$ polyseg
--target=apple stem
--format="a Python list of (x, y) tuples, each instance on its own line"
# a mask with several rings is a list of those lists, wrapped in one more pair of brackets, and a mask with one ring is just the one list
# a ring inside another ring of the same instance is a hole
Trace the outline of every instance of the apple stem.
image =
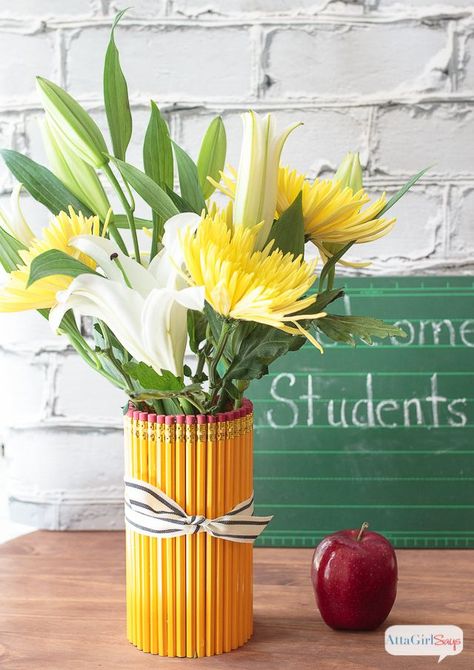
[(367, 530), (369, 526), (368, 522), (363, 522), (359, 531), (356, 541), (360, 541), (365, 530)]

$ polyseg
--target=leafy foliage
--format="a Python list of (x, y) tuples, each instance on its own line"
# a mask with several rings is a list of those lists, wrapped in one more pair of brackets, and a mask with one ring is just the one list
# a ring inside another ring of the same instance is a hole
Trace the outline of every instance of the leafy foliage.
[(91, 216), (92, 212), (86, 205), (77, 199), (49, 169), (37, 163), (31, 159), (13, 150), (1, 148), (0, 152), (7, 166), (18, 181), (22, 183), (31, 196), (55, 215), (63, 211), (68, 211), (68, 207), (72, 206), (77, 212), (81, 212), (86, 216)]
[(230, 365), (225, 374), (225, 380), (245, 380), (258, 379), (268, 373), (268, 366), (275, 360), (289, 351), (294, 351), (305, 343), (305, 337), (296, 337), (269, 326), (258, 324), (240, 322), (232, 339), (231, 346), (233, 355)]
[(115, 29), (126, 10), (122, 10), (117, 14), (112, 27), (109, 44), (106, 53), (104, 67), (104, 75), (103, 79), (105, 108), (115, 157), (125, 161), (125, 156), (132, 134), (132, 119), (129, 102), (127, 84), (121, 68), (118, 50), (115, 43), (114, 36)]
[(155, 212), (164, 218), (165, 220), (178, 213), (178, 210), (169, 196), (153, 179), (140, 170), (129, 164), (118, 159), (113, 159), (124, 178), (135, 190)]
[(24, 245), (13, 237), (0, 226), (0, 262), (6, 272), (10, 272), (16, 269), (18, 265), (22, 263), (21, 258), (18, 252), (25, 248)]
[(178, 169), (180, 188), (182, 198), (190, 204), (196, 214), (201, 214), (202, 210), (206, 208), (204, 197), (199, 181), (198, 171), (195, 164), (187, 153), (183, 149), (173, 142), (174, 151)]
[(227, 146), (226, 133), (222, 118), (219, 116), (212, 120), (203, 139), (197, 163), (197, 167), (199, 183), (205, 200), (211, 196), (215, 188), (208, 179), (208, 176), (217, 181), (220, 179), (220, 173), (224, 168)]
[(86, 273), (95, 274), (94, 270), (80, 261), (60, 250), (51, 249), (34, 258), (31, 264), (29, 278), (27, 284), (27, 288), (39, 280), (49, 276), (60, 275), (75, 277)]
[(304, 255), (304, 223), (302, 207), (302, 192), (300, 192), (288, 209), (274, 222), (269, 236), (269, 240), (273, 239), (275, 241), (274, 248), (278, 248), (284, 253), (289, 253), (293, 254), (295, 258)]
[(139, 363), (132, 361), (127, 363), (123, 366), (125, 371), (132, 377), (137, 380), (143, 389), (157, 391), (162, 393), (173, 392), (179, 392), (185, 387), (182, 379), (175, 376), (169, 371), (163, 371), (161, 375), (157, 373), (154, 369), (142, 362)]
[(323, 318), (314, 321), (314, 325), (328, 337), (334, 341), (355, 345), (357, 338), (370, 345), (374, 337), (381, 338), (385, 338), (389, 336), (400, 337), (406, 337), (406, 333), (401, 329), (395, 326), (388, 324), (381, 320), (369, 317), (336, 315), (330, 314)]

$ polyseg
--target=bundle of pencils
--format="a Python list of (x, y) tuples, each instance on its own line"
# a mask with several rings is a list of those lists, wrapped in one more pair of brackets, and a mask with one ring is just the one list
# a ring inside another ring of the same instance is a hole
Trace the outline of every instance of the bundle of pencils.
[[(129, 641), (143, 651), (170, 657), (203, 657), (229, 651), (243, 645), (252, 634), (252, 559), (253, 545), (216, 538), (205, 532), (171, 538), (148, 537), (127, 527), (126, 535), (127, 632)], [(253, 488), (253, 416), (251, 403), (245, 399), (242, 409), (214, 415), (159, 415), (130, 410), (125, 418), (125, 474), (156, 486), (191, 515), (203, 515), (210, 519), (224, 515), (237, 504), (251, 496)]]

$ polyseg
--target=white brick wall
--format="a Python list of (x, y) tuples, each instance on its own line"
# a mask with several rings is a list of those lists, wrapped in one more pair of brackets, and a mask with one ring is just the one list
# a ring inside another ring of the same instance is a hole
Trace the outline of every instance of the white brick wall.
[[(285, 159), (313, 176), (335, 168), (346, 150), (359, 149), (366, 172), (366, 182), (375, 193), (384, 188), (393, 193), (413, 172), (433, 163), (433, 168), (398, 207), (399, 223), (392, 235), (371, 246), (357, 248), (358, 257), (373, 259), (372, 273), (465, 273), (474, 270), (474, 163), (472, 155), (474, 132), (474, 7), (470, 0), (135, 0), (117, 34), (134, 110), (135, 131), (129, 154), (132, 161), (139, 162), (150, 96), (166, 111), (175, 138), (194, 155), (211, 116), (223, 113), (229, 133), (229, 160), (235, 164), (239, 156), (240, 112), (251, 107), (274, 111), (282, 124), (299, 117), (306, 125), (294, 133), (285, 150)], [(120, 405), (124, 398), (88, 369), (59, 341), (54, 339), (39, 315), (0, 316), (0, 425), (10, 466), (10, 508), (15, 519), (53, 528), (115, 527), (120, 521), (121, 466)], [(52, 78), (69, 88), (104, 126), (101, 77), (103, 55), (114, 11), (127, 4), (114, 0), (0, 0), (0, 143), (44, 160), (37, 124), (39, 109), (34, 84), (35, 73)], [(0, 204), (6, 204), (13, 180), (0, 165)], [(31, 200), (24, 205), (36, 228), (43, 226), (46, 216)], [(99, 501), (106, 503), (106, 515), (99, 511)]]

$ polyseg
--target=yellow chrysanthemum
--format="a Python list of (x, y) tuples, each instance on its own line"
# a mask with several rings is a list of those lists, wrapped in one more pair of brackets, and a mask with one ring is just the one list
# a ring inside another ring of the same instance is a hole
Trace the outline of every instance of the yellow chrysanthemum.
[(51, 249), (56, 249), (64, 252), (79, 260), (90, 268), (95, 269), (96, 263), (86, 255), (69, 246), (69, 241), (76, 236), (87, 234), (100, 235), (100, 224), (97, 215), (86, 219), (81, 213), (77, 214), (70, 206), (68, 215), (63, 211), (53, 219), (49, 226), (43, 229), (41, 238), (36, 238), (28, 249), (19, 251), (23, 264), (16, 270), (11, 272), (7, 284), (0, 289), (0, 312), (11, 312), (51, 308), (56, 302), (56, 292), (67, 289), (73, 278), (61, 275), (50, 276), (39, 280), (26, 289), (30, 271), (30, 267), (34, 258)]
[(315, 282), (315, 262), (307, 263), (300, 257), (294, 258), (292, 254), (284, 254), (279, 250), (272, 251), (272, 242), (261, 251), (254, 251), (255, 238), (259, 231), (259, 225), (249, 229), (239, 225), (234, 229), (226, 225), (225, 214), (217, 213), (213, 216), (204, 216), (195, 233), (187, 227), (181, 237), (181, 244), (187, 269), (194, 285), (204, 286), (206, 299), (218, 313), (228, 318), (265, 324), (295, 334), (303, 333), (320, 348), (318, 343), (302, 329), (298, 321), (326, 316), (322, 313), (302, 316), (297, 313), (313, 304), (316, 296), (302, 297)]
[(292, 203), (301, 190), (305, 235), (323, 251), (326, 244), (345, 244), (352, 241), (363, 243), (373, 241), (386, 234), (393, 226), (395, 219), (376, 218), (387, 202), (385, 194), (364, 209), (361, 208), (371, 200), (363, 188), (355, 193), (348, 187), (343, 188), (338, 180), (315, 180), (312, 184), (306, 180), (304, 175), (286, 167), (279, 170), (278, 189), (277, 214), (281, 215)]
[[(352, 241), (358, 244), (373, 241), (388, 233), (397, 219), (378, 218), (378, 214), (386, 204), (385, 194), (366, 208), (362, 209), (370, 199), (364, 188), (355, 193), (348, 187), (343, 188), (338, 180), (316, 180), (312, 183), (308, 182), (303, 174), (285, 167), (280, 167), (278, 175), (277, 210), (275, 214), (277, 218), (290, 206), (301, 190), (305, 234), (319, 249), (323, 258), (331, 256), (330, 245), (344, 245)], [(235, 195), (235, 183), (237, 175), (236, 170), (228, 166), (227, 173), (221, 173), (221, 184), (212, 183), (223, 193), (233, 199)]]

